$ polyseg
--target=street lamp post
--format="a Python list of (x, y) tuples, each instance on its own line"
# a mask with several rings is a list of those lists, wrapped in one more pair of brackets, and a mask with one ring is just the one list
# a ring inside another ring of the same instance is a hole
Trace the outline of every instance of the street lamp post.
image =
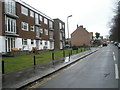
[(68, 18), (73, 16), (71, 15), (70, 14), (67, 18), (67, 24), (68, 36), (68, 40), (69, 38), (69, 29)]

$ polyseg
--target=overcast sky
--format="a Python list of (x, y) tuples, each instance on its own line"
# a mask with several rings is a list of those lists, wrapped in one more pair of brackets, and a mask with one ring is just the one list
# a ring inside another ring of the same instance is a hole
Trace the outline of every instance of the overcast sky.
[[(82, 25), (90, 32), (98, 32), (104, 37), (109, 34), (109, 27), (108, 25), (112, 18), (114, 14), (113, 9), (115, 6), (114, 1), (116, 0), (21, 0), (23, 1), (35, 8), (42, 12), (43, 13), (54, 19), (54, 18), (58, 18), (65, 22), (67, 27), (67, 24), (67, 16), (71, 15), (73, 16), (69, 18), (69, 25), (70, 35), (77, 27), (77, 23), (78, 25)], [(67, 36), (67, 32), (66, 33), (66, 37)], [(66, 29), (66, 30), (67, 31), (67, 28)]]

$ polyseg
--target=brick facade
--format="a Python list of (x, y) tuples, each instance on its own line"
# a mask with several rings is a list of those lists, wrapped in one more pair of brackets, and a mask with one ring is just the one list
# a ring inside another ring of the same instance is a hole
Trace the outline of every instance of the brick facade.
[(88, 31), (84, 28), (82, 27), (84, 26), (81, 26), (77, 28), (71, 35), (71, 45), (74, 46), (85, 46), (83, 45), (88, 46), (90, 45), (90, 35)]

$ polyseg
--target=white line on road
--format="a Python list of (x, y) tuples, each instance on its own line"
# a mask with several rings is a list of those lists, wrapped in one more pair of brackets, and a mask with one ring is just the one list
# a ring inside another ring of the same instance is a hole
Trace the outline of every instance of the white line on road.
[(119, 79), (119, 77), (118, 66), (119, 65), (115, 64), (115, 78), (118, 79)]
[(114, 61), (116, 61), (116, 57), (114, 55), (113, 57)]

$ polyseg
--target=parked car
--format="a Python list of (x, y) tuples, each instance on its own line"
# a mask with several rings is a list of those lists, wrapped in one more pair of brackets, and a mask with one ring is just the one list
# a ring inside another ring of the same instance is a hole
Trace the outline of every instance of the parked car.
[(107, 44), (107, 43), (103, 43), (103, 47), (108, 45)]
[(120, 49), (120, 43), (118, 43), (118, 49)]
[(118, 46), (118, 42), (114, 42), (114, 45), (117, 46)]

